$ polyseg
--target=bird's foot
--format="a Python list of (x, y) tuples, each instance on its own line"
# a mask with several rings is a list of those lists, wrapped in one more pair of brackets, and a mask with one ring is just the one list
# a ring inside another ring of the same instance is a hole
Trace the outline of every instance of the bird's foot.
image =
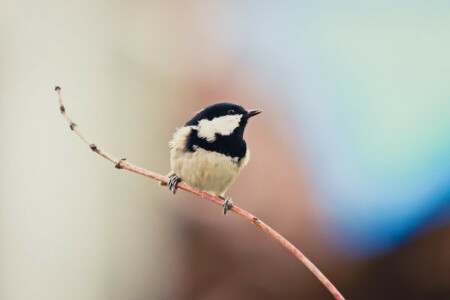
[(223, 200), (224, 200), (223, 208), (223, 212), (225, 216), (226, 215), (228, 210), (230, 210), (233, 205), (233, 202), (231, 198), (230, 197), (226, 198), (222, 197), (218, 197)]
[(177, 176), (175, 174), (169, 177), (168, 185), (170, 191), (171, 189), (174, 195), (175, 194), (177, 189), (177, 184), (183, 180)]

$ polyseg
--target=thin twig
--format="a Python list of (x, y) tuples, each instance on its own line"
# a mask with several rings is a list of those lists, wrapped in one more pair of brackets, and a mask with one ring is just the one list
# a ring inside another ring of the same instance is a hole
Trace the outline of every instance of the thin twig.
[[(322, 283), (336, 299), (345, 300), (338, 290), (334, 286), (309, 259), (299, 250), (285, 238), (276, 231), (253, 215), (233, 204), (230, 210), (246, 219), (275, 239), (302, 262)], [(85, 137), (78, 127), (67, 114), (62, 100), (61, 89), (59, 86), (55, 86), (55, 91), (57, 92), (60, 106), (60, 111), (69, 124), (71, 130), (75, 132), (90, 148), (93, 151), (110, 161), (114, 163), (117, 169), (125, 169), (130, 171), (156, 180), (161, 182), (168, 183), (168, 178), (159, 174), (150, 171), (125, 161), (125, 158), (120, 159), (103, 151)], [(222, 206), (224, 201), (219, 198), (198, 189), (189, 186), (182, 182), (177, 184), (178, 188), (199, 196), (210, 201)]]

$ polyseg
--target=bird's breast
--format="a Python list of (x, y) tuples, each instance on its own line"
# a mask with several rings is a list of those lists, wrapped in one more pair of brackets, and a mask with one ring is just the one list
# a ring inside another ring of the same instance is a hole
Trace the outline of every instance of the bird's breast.
[(222, 196), (242, 169), (247, 163), (249, 159), (249, 151), (247, 148), (244, 157), (234, 157), (214, 151), (207, 150), (197, 146), (193, 146), (193, 151), (186, 151), (186, 147), (190, 132), (189, 127), (182, 127), (175, 133), (174, 138), (171, 142), (171, 166), (176, 175), (189, 185), (205, 191), (217, 196)]
[(217, 196), (222, 195), (232, 183), (243, 167), (238, 161), (238, 160), (222, 154), (198, 148), (194, 152), (176, 151), (172, 151), (171, 158), (172, 170), (185, 182), (189, 185), (211, 193)]

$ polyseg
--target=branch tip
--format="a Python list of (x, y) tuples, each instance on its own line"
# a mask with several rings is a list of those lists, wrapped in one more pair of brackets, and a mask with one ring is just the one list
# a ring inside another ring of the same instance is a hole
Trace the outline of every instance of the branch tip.
[(60, 86), (55, 86), (55, 91), (60, 91), (61, 90)]

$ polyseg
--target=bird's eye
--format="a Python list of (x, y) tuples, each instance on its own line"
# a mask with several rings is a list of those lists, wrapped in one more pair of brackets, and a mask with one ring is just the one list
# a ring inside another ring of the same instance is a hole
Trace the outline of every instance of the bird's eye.
[(234, 110), (230, 110), (229, 109), (228, 114), (234, 114), (236, 112)]

